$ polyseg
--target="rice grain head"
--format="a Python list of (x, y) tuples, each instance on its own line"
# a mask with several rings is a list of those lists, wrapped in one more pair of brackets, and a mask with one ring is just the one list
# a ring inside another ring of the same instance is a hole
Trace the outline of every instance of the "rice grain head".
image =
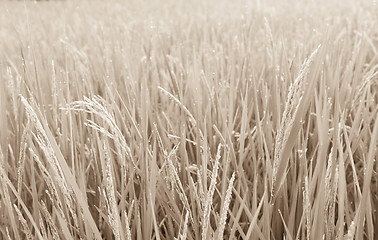
[(13, 204), (15, 205), (13, 205), (16, 212), (18, 216), (19, 220), (21, 223), (21, 225), (26, 236), (26, 239), (30, 240), (34, 238), (31, 236), (33, 236), (31, 231), (27, 223), (27, 222), (18, 208), (17, 205)]
[(223, 239), (223, 235), (226, 223), (227, 217), (227, 213), (229, 209), (229, 206), (231, 201), (233, 185), (235, 178), (235, 173), (234, 171), (229, 182), (228, 189), (227, 187), (226, 194), (224, 202), (224, 205), (221, 210), (219, 223), (218, 232), (218, 240), (219, 240)]
[(215, 192), (216, 185), (218, 173), (219, 163), (221, 156), (220, 151), (222, 146), (220, 143), (218, 146), (215, 162), (212, 173), (211, 178), (210, 186), (207, 193), (204, 206), (204, 211), (202, 221), (202, 238), (203, 240), (207, 239), (207, 233), (210, 222), (210, 216), (212, 205), (214, 192)]
[[(300, 71), (298, 76), (295, 80), (290, 86), (281, 122), (280, 126), (275, 139), (274, 149), (273, 170), (272, 183), (272, 187), (271, 191), (272, 201), (274, 200), (279, 189), (285, 177), (285, 172), (290, 154), (291, 150), (287, 146), (289, 136), (292, 134), (292, 129), (296, 119), (300, 105), (304, 96), (303, 95), (304, 93), (305, 81), (310, 69), (311, 64), (313, 61), (321, 45), (319, 45), (310, 56), (309, 58), (305, 60)], [(305, 113), (299, 113), (303, 115)], [(282, 158), (285, 156), (285, 159)]]

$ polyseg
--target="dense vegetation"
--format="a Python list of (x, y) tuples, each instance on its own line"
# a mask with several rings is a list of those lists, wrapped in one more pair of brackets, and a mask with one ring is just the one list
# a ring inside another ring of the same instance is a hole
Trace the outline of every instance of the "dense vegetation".
[(378, 133), (378, 9), (376, 1), (293, 1), (224, 1), (128, 1), (0, 2), (0, 239), (307, 239), (377, 239), (378, 209), (377, 141)]

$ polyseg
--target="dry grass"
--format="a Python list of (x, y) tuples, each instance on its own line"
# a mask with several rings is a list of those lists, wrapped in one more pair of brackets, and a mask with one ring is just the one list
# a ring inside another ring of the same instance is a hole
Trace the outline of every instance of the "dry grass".
[(164, 1), (122, 1), (0, 2), (0, 133), (0, 239), (291, 239), (377, 239), (378, 209), (378, 150), (378, 7), (376, 2), (367, 0), (357, 1), (273, 1)]

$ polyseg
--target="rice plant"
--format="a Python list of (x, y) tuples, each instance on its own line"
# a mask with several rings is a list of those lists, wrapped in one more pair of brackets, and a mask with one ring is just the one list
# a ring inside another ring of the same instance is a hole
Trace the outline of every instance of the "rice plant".
[(378, 209), (378, 146), (378, 7), (376, 1), (367, 0), (273, 1), (247, 0), (139, 1), (4, 1), (0, 2), (0, 224), (0, 239), (139, 239), (377, 239)]

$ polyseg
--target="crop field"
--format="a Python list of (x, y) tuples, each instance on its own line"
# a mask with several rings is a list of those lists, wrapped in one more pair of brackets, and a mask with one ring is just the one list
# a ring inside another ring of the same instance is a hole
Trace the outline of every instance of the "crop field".
[(204, 239), (327, 240), (378, 239), (378, 2), (374, 0), (281, 0), (203, 0), (129, 0), (25, 1), (0, 1), (0, 239), (114, 239), (118, 240), (177, 239)]

